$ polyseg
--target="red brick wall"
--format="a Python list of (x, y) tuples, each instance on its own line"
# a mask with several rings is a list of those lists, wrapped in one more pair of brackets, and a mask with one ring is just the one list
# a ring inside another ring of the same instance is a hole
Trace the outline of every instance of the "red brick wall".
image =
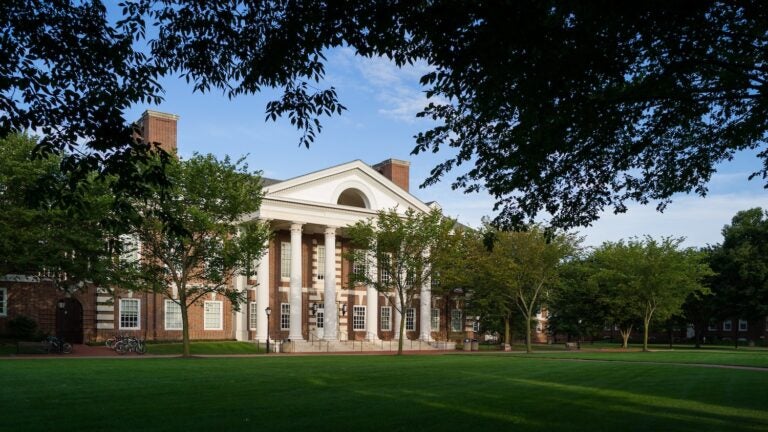
[(406, 191), (409, 191), (409, 163), (404, 161), (400, 161), (393, 159), (389, 159), (373, 166), (373, 168), (397, 185)]
[[(0, 334), (7, 333), (7, 322), (16, 317), (22, 315), (32, 318), (38, 323), (38, 327), (43, 333), (56, 334), (56, 311), (58, 300), (66, 297), (62, 291), (58, 290), (49, 282), (0, 282), (0, 288), (7, 288), (7, 316), (0, 317)], [(80, 302), (83, 308), (83, 330), (84, 340), (94, 339), (96, 334), (95, 315), (95, 290), (92, 286), (70, 295)]]
[(160, 143), (160, 147), (167, 152), (172, 154), (176, 152), (177, 146), (177, 116), (169, 114), (160, 113), (152, 111), (146, 111), (142, 117), (143, 136), (144, 140), (150, 143), (156, 142)]

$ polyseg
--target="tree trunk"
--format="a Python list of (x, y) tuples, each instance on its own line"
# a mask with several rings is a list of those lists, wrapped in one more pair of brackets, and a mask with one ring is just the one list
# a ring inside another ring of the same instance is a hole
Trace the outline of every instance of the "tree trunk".
[(632, 329), (633, 325), (630, 325), (626, 328), (620, 328), (620, 332), (622, 339), (622, 348), (627, 350), (628, 346), (628, 340), (631, 334)]
[(643, 343), (643, 352), (648, 352), (648, 343), (649, 329), (650, 317), (646, 317), (648, 318), (644, 318)]
[(526, 350), (527, 354), (532, 352), (531, 336), (531, 317), (529, 313), (526, 317)]
[(504, 343), (510, 345), (510, 348), (512, 345), (511, 336), (511, 332), (510, 317), (505, 315), (504, 320), (505, 331), (504, 336)]
[(182, 329), (183, 341), (183, 350), (182, 357), (186, 358), (191, 357), (190, 347), (189, 330), (188, 311), (187, 306), (185, 300), (180, 299), (179, 301), (181, 305)]
[(401, 302), (401, 307), (402, 311), (400, 314), (399, 341), (398, 339), (398, 350), (397, 355), (402, 355), (403, 353), (404, 334), (405, 320), (405, 313), (404, 313), (406, 308), (402, 306), (405, 303)]
[(738, 340), (738, 328), (739, 324), (738, 319), (732, 319), (732, 327), (734, 335), (734, 348), (738, 350), (739, 345)]

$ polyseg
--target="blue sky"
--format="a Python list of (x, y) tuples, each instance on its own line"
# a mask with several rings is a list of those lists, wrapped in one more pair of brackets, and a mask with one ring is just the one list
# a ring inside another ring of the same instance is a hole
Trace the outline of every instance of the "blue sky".
[[(450, 178), (428, 189), (417, 189), (433, 166), (447, 157), (447, 153), (411, 155), (415, 134), (430, 127), (429, 121), (414, 117), (427, 100), (418, 84), (419, 77), (429, 68), (425, 63), (400, 69), (384, 58), (365, 59), (356, 57), (351, 49), (343, 48), (328, 52), (326, 84), (336, 87), (340, 100), (349, 109), (340, 116), (323, 119), (323, 131), (309, 149), (298, 146), (300, 135), (285, 119), (265, 123), (265, 104), (278, 93), (270, 91), (255, 96), (243, 96), (230, 100), (220, 94), (193, 94), (191, 87), (184, 80), (173, 78), (164, 79), (165, 102), (158, 106), (135, 106), (127, 113), (128, 119), (137, 118), (148, 108), (180, 115), (179, 132), (179, 152), (184, 157), (196, 152), (236, 156), (246, 155), (251, 170), (262, 170), (266, 177), (285, 179), (355, 159), (374, 164), (390, 157), (411, 161), (411, 192), (424, 201), (438, 200), (446, 213), (469, 225), (478, 226), (482, 216), (493, 216), (493, 199), (485, 193), (468, 195), (450, 189)], [(747, 181), (748, 174), (760, 168), (760, 161), (752, 151), (738, 154), (734, 161), (721, 165), (711, 183), (709, 196), (679, 195), (663, 214), (655, 212), (655, 204), (647, 206), (630, 205), (627, 215), (606, 214), (591, 227), (579, 230), (588, 245), (596, 245), (604, 241), (648, 234), (657, 237), (663, 235), (686, 236), (688, 246), (702, 246), (719, 242), (721, 229), (737, 211), (757, 206), (768, 208), (768, 194), (759, 180)]]

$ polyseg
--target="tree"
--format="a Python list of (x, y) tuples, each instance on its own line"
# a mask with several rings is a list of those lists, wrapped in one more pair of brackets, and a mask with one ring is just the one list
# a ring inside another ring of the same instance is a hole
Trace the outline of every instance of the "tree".
[[(703, 254), (693, 249), (679, 249), (684, 239), (667, 237), (659, 241), (647, 237), (641, 240), (637, 239), (605, 243), (594, 252), (594, 258), (600, 270), (595, 276), (597, 282), (607, 287), (617, 305), (621, 307), (621, 314), (616, 317), (630, 323), (636, 319), (642, 320), (643, 328), (643, 350), (647, 352), (649, 330), (653, 320), (663, 321), (680, 312), (683, 304), (690, 294), (705, 294), (709, 290), (702, 284), (703, 278), (712, 273)], [(626, 346), (627, 335), (622, 331)]]
[[(1, 5), (3, 51), (9, 54), (0, 69), (0, 136), (27, 128), (41, 128), (46, 135), (41, 150), (77, 147), (78, 137), (97, 152), (71, 158), (106, 171), (131, 171), (133, 152), (130, 127), (121, 112), (133, 104), (160, 100), (159, 78), (178, 73), (198, 91), (222, 91), (230, 97), (258, 92), (265, 87), (281, 88), (284, 95), (268, 104), (266, 114), (271, 120), (285, 114), (302, 133), (301, 143), (308, 146), (320, 128), (319, 118), (343, 111), (333, 88), (317, 88), (325, 73), (325, 49), (347, 45), (363, 56), (384, 55), (402, 66), (422, 58), (435, 69), (420, 79), (432, 101), (420, 115), (437, 121), (439, 125), (416, 136), (415, 153), (452, 148), (451, 155), (434, 169), (425, 184), (437, 182), (456, 166), (470, 162), (475, 165), (452, 184), (469, 192), (485, 187), (496, 199), (499, 225), (519, 225), (546, 210), (553, 226), (567, 227), (590, 224), (605, 208), (622, 213), (633, 200), (645, 204), (654, 200), (661, 211), (677, 192), (707, 193), (706, 185), (719, 162), (730, 160), (736, 151), (764, 146), (768, 126), (765, 99), (768, 14), (760, 1), (638, 2), (422, 2), (404, 1), (345, 4), (322, 1), (286, 2), (126, 0), (116, 21), (108, 20), (101, 1), (86, 2), (25, 0)], [(768, 152), (759, 153), (767, 163), (756, 175), (768, 179)], [(124, 175), (119, 185), (137, 177)]]
[(606, 300), (605, 293), (600, 290), (600, 286), (593, 282), (594, 266), (589, 256), (575, 258), (563, 265), (560, 271), (560, 287), (550, 295), (547, 303), (549, 312), (548, 321), (549, 330), (552, 334), (563, 333), (569, 337), (576, 336), (581, 340), (585, 336), (593, 337), (601, 333), (606, 324), (613, 325), (613, 317), (611, 313), (611, 308)]
[[(768, 316), (768, 213), (760, 208), (754, 208), (738, 212), (733, 218), (730, 224), (723, 228), (723, 244), (713, 248), (711, 256), (711, 265), (716, 274), (712, 279), (712, 283), (718, 310), (722, 319), (754, 319)], [(738, 337), (734, 337), (735, 343), (738, 347)]]
[(252, 263), (263, 254), (270, 231), (265, 223), (243, 219), (260, 208), (262, 196), (260, 176), (250, 173), (242, 160), (231, 162), (229, 158), (219, 161), (212, 156), (195, 154), (191, 159), (171, 161), (166, 167), (171, 186), (135, 203), (141, 217), (137, 218), (132, 233), (141, 245), (140, 273), (131, 289), (160, 293), (180, 306), (182, 320), (183, 356), (190, 356), (188, 309), (203, 301), (204, 296), (213, 293), (227, 298), (236, 311), (245, 300), (245, 292), (236, 290), (232, 282), (237, 275), (249, 276), (253, 270)]
[(454, 242), (453, 232), (455, 225), (454, 221), (443, 216), (439, 210), (424, 213), (409, 209), (401, 214), (395, 209), (386, 211), (380, 211), (375, 219), (358, 222), (347, 229), (353, 250), (347, 255), (353, 262), (362, 263), (358, 267), (361, 271), (350, 274), (350, 283), (362, 283), (375, 287), (387, 300), (400, 315), (398, 350), (398, 355), (402, 354), (403, 348), (406, 308), (410, 306), (425, 284), (431, 285), (431, 280), (436, 276), (437, 262), (443, 262), (443, 255), (452, 250), (451, 246)]
[[(0, 141), (0, 275), (14, 274), (49, 281), (59, 290), (75, 291), (89, 284), (106, 287), (121, 283), (130, 273), (114, 258), (125, 248), (118, 239), (122, 228), (114, 223), (115, 217), (112, 206), (114, 198), (107, 183), (90, 174), (72, 190), (65, 186), (71, 179), (59, 166), (60, 158), (40, 159), (31, 160), (31, 155), (36, 143), (33, 138), (23, 135), (12, 135)], [(58, 205), (62, 199), (75, 204), (65, 209)]]
[(576, 249), (578, 241), (573, 234), (549, 234), (537, 226), (531, 226), (525, 231), (516, 232), (500, 231), (486, 226), (486, 251), (477, 261), (477, 272), (481, 274), (485, 273), (490, 280), (486, 286), (477, 290), (472, 296), (505, 303), (510, 311), (509, 315), (505, 316), (505, 328), (508, 328), (511, 317), (511, 310), (509, 306), (514, 305), (521, 314), (526, 323), (526, 351), (532, 353), (531, 336), (531, 324), (545, 299), (547, 293), (555, 290), (558, 286), (559, 267)]

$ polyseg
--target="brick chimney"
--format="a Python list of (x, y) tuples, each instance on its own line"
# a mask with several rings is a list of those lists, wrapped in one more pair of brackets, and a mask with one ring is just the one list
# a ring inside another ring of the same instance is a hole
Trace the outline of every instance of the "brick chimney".
[(372, 166), (372, 168), (377, 171), (397, 185), (406, 191), (409, 191), (409, 172), (410, 162), (396, 159), (388, 159)]
[(146, 143), (159, 143), (161, 148), (170, 154), (175, 154), (177, 149), (177, 122), (180, 116), (150, 110), (146, 110), (142, 115), (140, 122), (143, 133), (142, 137)]

